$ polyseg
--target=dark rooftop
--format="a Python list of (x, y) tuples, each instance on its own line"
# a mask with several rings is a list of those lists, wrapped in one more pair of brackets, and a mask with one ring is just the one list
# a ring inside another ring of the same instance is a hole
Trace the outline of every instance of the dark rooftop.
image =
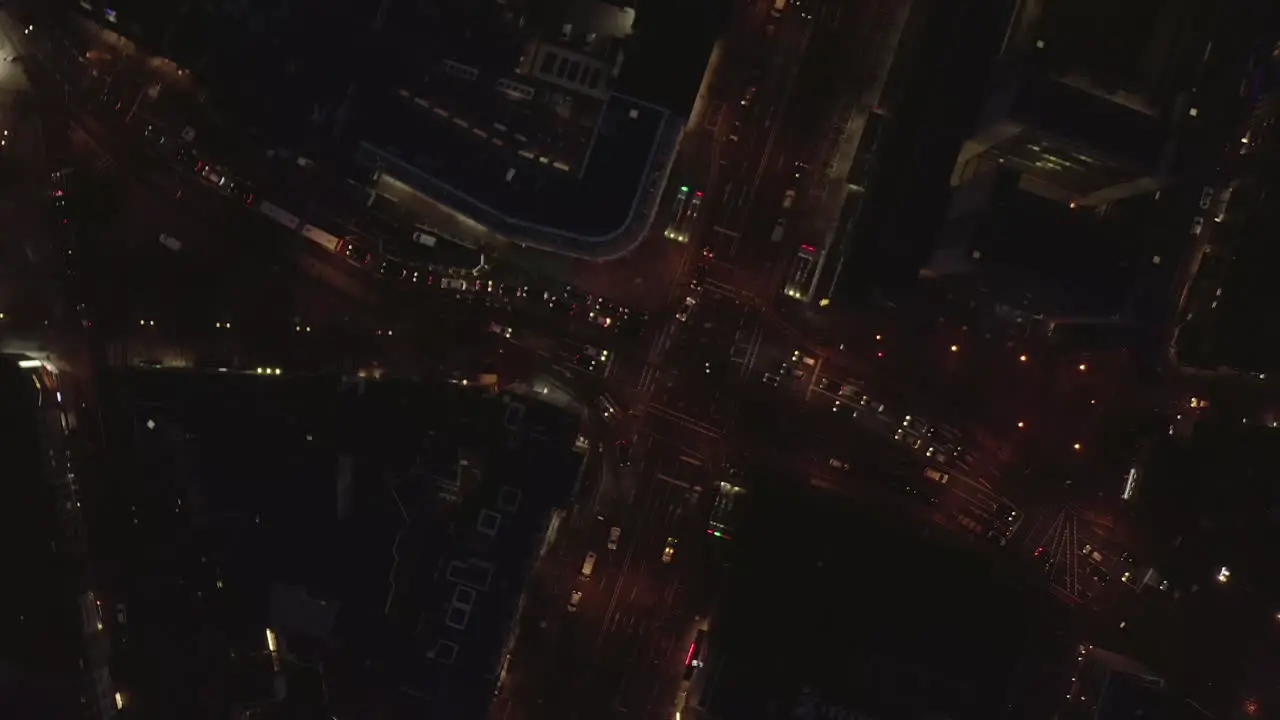
[(581, 177), (514, 154), (473, 133), (459, 133), (456, 128), (441, 128), (433, 112), (415, 103), (413, 98), (390, 92), (367, 100), (361, 134), (369, 149), (382, 151), (387, 172), (501, 231), (505, 229), (532, 230), (581, 236), (585, 240), (614, 233), (627, 226), (654, 157), (659, 135), (672, 120), (665, 110), (616, 94), (606, 103), (592, 139)]
[(42, 717), (72, 717), (80, 708), (82, 670), (77, 666), (81, 651), (75, 582), (69, 578), (69, 563), (55, 508), (60, 500), (40, 449), (46, 444), (41, 434), (50, 426), (28, 371), (17, 368), (16, 359), (5, 355), (0, 360), (0, 422), (5, 431), (0, 438), (0, 463), (5, 478), (0, 504), (0, 556), (8, 583), (0, 598), (0, 694), (0, 717), (30, 717), (31, 708), (40, 708)]
[(875, 717), (1027, 718), (1047, 715), (1039, 705), (1062, 690), (1051, 685), (1056, 663), (1071, 654), (1053, 634), (1065, 611), (1042, 590), (1021, 586), (1019, 574), (968, 548), (951, 546), (938, 530), (927, 540), (905, 520), (853, 509), (816, 493), (802, 497), (764, 490), (751, 506), (757, 515), (742, 535), (723, 607), (710, 628), (708, 669), (711, 688), (700, 699), (717, 717), (798, 718), (804, 705), (817, 709), (810, 717), (827, 717), (841, 711)]
[[(296, 717), (372, 707), (450, 707), (449, 717), (466, 717), (488, 703), (524, 585), (555, 507), (566, 505), (576, 474), (577, 418), (540, 403), (448, 384), (393, 380), (345, 382), (330, 376), (299, 378), (150, 370), (126, 376), (128, 417), (115, 432), (130, 436), (135, 455), (125, 470), (119, 512), (140, 517), (114, 556), (126, 559), (116, 578), (124, 593), (157, 600), (130, 604), (131, 623), (151, 638), (137, 649), (145, 670), (136, 682), (138, 705), (166, 717), (185, 716), (194, 697), (229, 709), (285, 695), (281, 706)], [(196, 658), (177, 653), (177, 647), (194, 645), (221, 659), (194, 674)], [(266, 651), (266, 628), (276, 633), (282, 670), (273, 673)]]

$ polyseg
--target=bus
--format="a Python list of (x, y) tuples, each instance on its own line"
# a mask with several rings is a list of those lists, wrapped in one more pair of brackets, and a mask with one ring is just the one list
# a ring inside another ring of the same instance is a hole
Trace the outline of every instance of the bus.
[(666, 237), (681, 243), (688, 243), (695, 228), (703, 195), (701, 191), (694, 191), (691, 198), (688, 186), (682, 186), (677, 196), (675, 217), (664, 233)]
[(802, 301), (808, 300), (818, 262), (818, 253), (815, 247), (808, 245), (801, 245), (798, 250), (788, 271), (784, 286), (784, 293), (787, 297)]
[(736, 531), (736, 519), (742, 501), (741, 497), (746, 493), (746, 489), (721, 481), (713, 507), (707, 531), (708, 534), (718, 538), (731, 539)]

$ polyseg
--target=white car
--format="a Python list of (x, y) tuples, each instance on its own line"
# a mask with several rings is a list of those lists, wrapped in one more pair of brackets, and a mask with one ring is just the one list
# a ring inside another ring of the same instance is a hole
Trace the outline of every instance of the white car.
[(1209, 186), (1205, 186), (1202, 191), (1202, 194), (1199, 201), (1199, 207), (1202, 209), (1207, 209), (1210, 207), (1214, 193), (1214, 189)]
[(838, 458), (832, 458), (828, 459), (828, 465), (833, 468), (843, 471), (848, 471), (850, 467), (848, 463)]
[(782, 206), (783, 209), (790, 209), (795, 201), (796, 195), (796, 191), (792, 189), (785, 190)]
[(1204, 224), (1204, 219), (1201, 217), (1195, 217), (1193, 220), (1190, 231), (1193, 236), (1198, 236), (1202, 232)]
[(589, 345), (583, 345), (583, 353), (602, 362), (608, 362), (610, 355), (609, 351), (606, 349), (599, 348)]
[(582, 592), (578, 590), (573, 590), (567, 604), (567, 612), (575, 612), (578, 610), (578, 606), (582, 597)]
[(502, 325), (497, 323), (490, 323), (489, 327), (489, 331), (502, 337), (507, 338), (511, 338), (513, 331), (511, 327)]
[(201, 174), (202, 178), (213, 185), (220, 186), (227, 180), (223, 172), (214, 166), (208, 165)]
[(619, 542), (621, 531), (620, 527), (615, 526), (610, 529), (607, 544), (608, 550), (616, 550)]
[(440, 286), (442, 290), (451, 290), (461, 292), (466, 292), (469, 288), (469, 284), (466, 280), (459, 278), (447, 277), (441, 279)]
[(689, 314), (698, 301), (692, 297), (686, 297), (680, 309), (677, 311), (676, 316), (677, 320), (683, 322), (687, 321)]

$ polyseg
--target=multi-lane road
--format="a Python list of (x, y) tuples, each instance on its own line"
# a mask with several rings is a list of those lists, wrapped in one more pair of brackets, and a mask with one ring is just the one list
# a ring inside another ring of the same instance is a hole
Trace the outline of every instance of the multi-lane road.
[[(425, 275), (416, 284), (379, 277), (375, 265), (361, 267), (277, 226), (193, 174), (183, 172), (94, 98), (74, 96), (64, 144), (87, 203), (78, 220), (85, 309), (68, 308), (58, 331), (88, 323), (105, 342), (100, 354), (112, 363), (210, 364), (243, 370), (382, 369), (409, 373), (499, 370), (500, 376), (555, 378), (591, 408), (607, 393), (620, 410), (612, 421), (593, 413), (587, 491), (538, 574), (521, 636), (494, 713), (504, 717), (596, 717), (619, 712), (669, 718), (680, 698), (690, 641), (712, 616), (726, 541), (706, 534), (719, 483), (803, 483), (826, 491), (912, 507), (920, 520), (982, 535), (1006, 517), (1010, 548), (1035, 559), (1041, 546), (1052, 556), (1047, 578), (1072, 602), (1082, 598), (1083, 544), (1104, 545), (1079, 523), (1089, 511), (1057, 496), (1034, 502), (1042, 487), (1010, 487), (999, 478), (999, 460), (980, 453), (939, 461), (929, 449), (937, 442), (906, 417), (916, 412), (938, 419), (910, 393), (896, 394), (864, 379), (859, 362), (832, 348), (817, 349), (775, 311), (779, 267), (801, 241), (789, 220), (780, 242), (773, 241), (777, 220), (806, 206), (805, 170), (794, 163), (813, 155), (804, 138), (778, 130), (792, 122), (794, 89), (808, 45), (840, 35), (843, 19), (816, 25), (792, 13), (772, 20), (763, 4), (742, 21), (741, 38), (763, 41), (772, 54), (726, 74), (705, 130), (711, 137), (702, 221), (686, 246), (664, 239), (660, 222), (648, 244), (661, 244), (660, 275), (644, 278), (657, 302), (648, 316), (558, 285), (529, 283), (499, 271), (460, 291), (443, 291)], [(40, 123), (18, 124), (35, 178), (47, 175), (41, 151), (59, 144)], [(16, 297), (7, 318), (38, 334), (47, 315), (36, 316), (32, 282)], [(41, 256), (60, 257), (56, 238), (20, 254), (8, 245), (5, 265), (15, 276)], [(38, 240), (46, 217), (13, 215)], [(47, 106), (67, 98), (58, 81), (46, 76)], [(947, 483), (924, 477), (926, 466), (948, 473)], [(581, 358), (598, 350), (610, 353), (591, 368)], [(158, 241), (163, 233), (182, 243), (178, 251)], [(791, 208), (782, 207), (791, 188), (801, 196)], [(582, 568), (588, 552), (597, 557), (588, 577)], [(614, 550), (608, 544), (613, 527), (621, 530)], [(509, 339), (489, 327), (511, 327)]]

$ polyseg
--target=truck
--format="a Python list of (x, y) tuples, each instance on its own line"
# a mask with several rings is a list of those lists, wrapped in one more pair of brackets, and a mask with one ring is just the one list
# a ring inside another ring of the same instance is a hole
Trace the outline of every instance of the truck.
[(276, 222), (294, 231), (298, 231), (302, 224), (299, 218), (291, 213), (269, 202), (263, 201), (258, 208), (261, 213)]
[(315, 226), (307, 224), (299, 229), (300, 234), (316, 243), (327, 250), (334, 253), (338, 253), (342, 250), (343, 243), (342, 239)]

